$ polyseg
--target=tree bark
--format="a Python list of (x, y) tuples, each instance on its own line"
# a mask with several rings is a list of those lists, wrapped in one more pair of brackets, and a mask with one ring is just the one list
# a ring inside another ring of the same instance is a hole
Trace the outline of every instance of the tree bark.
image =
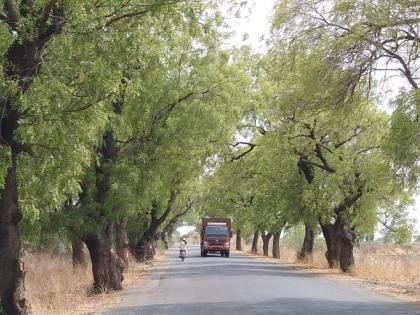
[(91, 259), (94, 282), (94, 288), (96, 292), (107, 292), (111, 290), (118, 290), (122, 289), (124, 263), (120, 257), (112, 250), (112, 225), (109, 223), (101, 233), (89, 232), (86, 237), (85, 242), (89, 251)]
[(142, 238), (138, 243), (136, 246), (135, 253), (136, 251), (136, 257), (139, 262), (144, 262), (148, 261), (153, 260), (154, 257), (156, 253), (155, 248), (154, 241), (154, 237), (150, 235), (146, 234)]
[[(124, 265), (124, 261), (117, 255), (113, 249), (113, 233), (114, 225), (106, 213), (107, 196), (110, 189), (110, 183), (112, 163), (116, 160), (118, 152), (112, 130), (107, 130), (103, 136), (103, 141), (102, 146), (97, 150), (101, 157), (101, 163), (95, 166), (95, 173), (96, 179), (95, 186), (96, 190), (94, 200), (97, 205), (97, 212), (100, 214), (93, 217), (97, 226), (90, 231), (85, 235), (84, 240), (89, 252), (91, 260), (94, 283), (94, 288), (96, 292), (107, 292), (111, 290), (120, 290), (122, 286)], [(85, 198), (81, 196), (81, 201)]]
[(168, 229), (167, 234), (167, 236), (168, 246), (170, 241), (172, 243), (173, 240), (174, 226), (172, 226)]
[(266, 234), (263, 230), (261, 233), (261, 237), (263, 241), (263, 254), (264, 256), (268, 256), (269, 254), (269, 242), (272, 236), (271, 232)]
[(142, 237), (135, 247), (135, 255), (137, 260), (141, 262), (149, 261), (153, 259), (156, 253), (154, 243), (155, 238), (159, 228), (164, 222), (168, 216), (172, 211), (173, 204), (175, 203), (177, 197), (177, 193), (175, 190), (171, 190), (169, 199), (168, 199), (166, 208), (163, 214), (159, 218), (157, 215), (159, 208), (158, 204), (155, 202), (153, 202), (151, 210), (151, 221), (149, 226), (144, 233)]
[(327, 251), (325, 254), (330, 268), (336, 268), (339, 266), (342, 271), (345, 272), (349, 271), (354, 264), (353, 248), (354, 246), (355, 235), (351, 226), (347, 221), (340, 217), (339, 216), (334, 224), (321, 224), (321, 228), (326, 242), (327, 247)]
[(236, 250), (241, 251), (242, 249), (242, 243), (241, 230), (239, 229), (237, 229), (236, 234)]
[(9, 99), (4, 105), (3, 112), (7, 113), (0, 118), (0, 128), (1, 133), (0, 142), (2, 146), (7, 148), (11, 153), (11, 164), (7, 170), (6, 178), (4, 180), (4, 185), (0, 192), (0, 298), (1, 307), (6, 314), (30, 314), (30, 306), (25, 296), (25, 288), (24, 284), (25, 276), (25, 268), (23, 258), (21, 239), (20, 235), (19, 224), (23, 217), (18, 201), (17, 180), (17, 167), (16, 162), (19, 154), (23, 149), (23, 145), (15, 140), (15, 131), (17, 131), (20, 114), (14, 107)]
[(3, 189), (1, 190), (0, 209), (0, 297), (1, 306), (5, 314), (30, 314), (30, 306), (24, 294), (25, 290), (24, 282), (25, 278), (25, 267), (22, 252), (22, 247), (19, 228), (19, 223), (22, 218), (22, 214), (18, 204), (16, 177), (16, 157), (13, 153), (12, 162), (12, 166), (8, 169)]
[(86, 269), (88, 264), (87, 263), (83, 249), (84, 244), (82, 240), (78, 238), (73, 238), (72, 241), (72, 258), (73, 268), (75, 269), (79, 269), (84, 270)]
[(166, 250), (170, 249), (169, 248), (169, 245), (168, 241), (167, 232), (165, 231), (163, 232), (162, 232), (160, 236), (161, 240), (161, 242), (162, 242), (165, 249)]
[(307, 224), (305, 224), (305, 235), (302, 247), (298, 257), (298, 259), (303, 261), (306, 262), (312, 262), (312, 257), (314, 242), (314, 237), (315, 233), (313, 228)]
[(124, 218), (116, 222), (115, 225), (116, 236), (115, 241), (115, 246), (117, 255), (121, 258), (124, 263), (125, 268), (127, 268), (129, 263), (128, 256), (128, 248), (127, 227), (127, 220), (128, 219)]
[(172, 236), (174, 229), (175, 224), (191, 209), (192, 204), (190, 204), (182, 211), (176, 214), (166, 225), (159, 234), (159, 237), (163, 244), (165, 249), (169, 249), (169, 244), (168, 237), (170, 241), (171, 239), (172, 241)]
[(275, 232), (273, 236), (273, 245), (272, 252), (273, 258), (281, 259), (280, 258), (280, 238), (281, 232)]
[(341, 218), (335, 223), (337, 225), (337, 229), (339, 234), (339, 239), (341, 244), (340, 249), (340, 257), (339, 255), (340, 268), (343, 272), (347, 272), (351, 269), (354, 264), (353, 247), (354, 246), (355, 234), (349, 222)]
[(328, 262), (329, 267), (332, 268), (337, 268), (339, 264), (339, 258), (340, 246), (335, 229), (333, 224), (329, 223), (320, 223), (321, 229), (326, 243), (327, 249), (325, 256)]
[(259, 232), (257, 229), (254, 233), (253, 238), (251, 250), (251, 253), (255, 255), (258, 253), (258, 246)]
[(356, 236), (352, 227), (346, 216), (346, 211), (358, 201), (363, 194), (363, 182), (360, 181), (360, 174), (356, 173), (355, 178), (358, 184), (357, 189), (352, 195), (345, 197), (343, 201), (333, 209), (336, 216), (334, 224), (320, 222), (322, 231), (326, 242), (327, 248), (326, 257), (330, 267), (336, 267), (338, 260), (341, 270), (347, 273), (354, 264), (353, 247)]

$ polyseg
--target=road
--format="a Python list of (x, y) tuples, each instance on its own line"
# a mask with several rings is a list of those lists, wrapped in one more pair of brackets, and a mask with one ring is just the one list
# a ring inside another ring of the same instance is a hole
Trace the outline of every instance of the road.
[(336, 282), (285, 266), (243, 256), (233, 255), (229, 258), (223, 258), (219, 256), (199, 257), (199, 247), (193, 247), (184, 263), (177, 257), (177, 250), (169, 250), (169, 260), (153, 268), (150, 278), (139, 287), (127, 290), (122, 293), (123, 299), (121, 303), (102, 314), (105, 315), (121, 314), (160, 315), (271, 315), (276, 314), (347, 315), (351, 314), (378, 315), (420, 314), (420, 308), (417, 306), (399, 303), (391, 298), (377, 294), (367, 289), (348, 283)]

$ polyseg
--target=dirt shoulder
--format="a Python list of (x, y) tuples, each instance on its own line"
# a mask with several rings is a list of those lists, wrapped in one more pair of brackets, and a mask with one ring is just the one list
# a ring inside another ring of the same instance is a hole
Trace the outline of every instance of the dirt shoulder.
[(155, 257), (154, 260), (146, 263), (140, 263), (136, 262), (134, 258), (130, 260), (130, 263), (128, 269), (124, 275), (123, 288), (121, 291), (114, 292), (106, 294), (105, 300), (108, 300), (108, 303), (104, 303), (95, 307), (93, 312), (88, 312), (80, 314), (99, 314), (104, 311), (122, 302), (122, 295), (126, 289), (140, 286), (143, 282), (149, 278), (151, 274), (151, 269), (155, 266), (165, 261), (168, 258), (164, 252), (158, 252)]
[(277, 259), (256, 255), (241, 251), (237, 251), (233, 251), (239, 255), (243, 255), (268, 262), (281, 264), (284, 266), (289, 266), (314, 275), (320, 277), (333, 281), (338, 281), (350, 283), (365, 287), (377, 293), (383, 294), (394, 298), (402, 302), (420, 304), (420, 283), (416, 286), (408, 286), (396, 283), (389, 283), (370, 280), (355, 276), (350, 273), (346, 274), (337, 269), (316, 268), (308, 264), (298, 263), (287, 263)]

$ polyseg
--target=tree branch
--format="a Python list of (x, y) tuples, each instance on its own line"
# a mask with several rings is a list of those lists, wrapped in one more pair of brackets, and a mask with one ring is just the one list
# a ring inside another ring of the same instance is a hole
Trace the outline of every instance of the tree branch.
[(231, 159), (231, 163), (232, 162), (236, 160), (239, 160), (240, 159), (252, 151), (256, 146), (256, 144), (248, 143), (243, 143), (246, 144), (250, 147), (248, 149), (237, 156), (235, 157), (234, 155)]
[(38, 27), (38, 31), (39, 37), (41, 37), (45, 30), (46, 26), (47, 23), (50, 16), (50, 14), (57, 3), (58, 0), (50, 0), (47, 4), (44, 9), (43, 14), (39, 22)]
[(335, 144), (334, 146), (336, 149), (339, 148), (361, 134), (364, 130), (364, 128), (357, 126), (355, 129), (353, 134), (348, 138), (340, 142)]
[(370, 151), (370, 150), (379, 149), (381, 148), (381, 145), (377, 145), (379, 146), (371, 146), (365, 149), (358, 151), (358, 154), (360, 154)]
[[(13, 3), (13, 0), (4, 0), (3, 10), (4, 10), (8, 20), (9, 21), (8, 24), (12, 26), (12, 24), (15, 26), (16, 26), (18, 18), (18, 15)], [(10, 22), (11, 24), (9, 24)]]
[[(98, 27), (98, 29), (101, 29), (105, 27), (108, 27), (122, 20), (127, 19), (134, 17), (140, 17), (145, 15), (153, 10), (156, 6), (154, 5), (143, 5), (144, 9), (139, 11), (131, 12), (112, 17), (108, 21), (107, 20), (103, 26)], [(175, 4), (177, 4), (186, 1), (184, 0), (173, 0), (175, 1), (171, 1), (159, 4), (159, 6), (165, 6)]]
[[(315, 146), (315, 153), (317, 157), (321, 160), (323, 166), (321, 168), (325, 170), (330, 173), (334, 173), (337, 171), (332, 167), (331, 167), (326, 159), (323, 154), (322, 151), (320, 144), (317, 143)], [(309, 161), (308, 161), (308, 162), (312, 163)], [(314, 163), (313, 165), (315, 165)]]
[[(346, 197), (338, 206), (334, 208), (334, 213), (338, 215), (339, 215), (347, 209), (349, 208), (357, 202), (363, 194), (363, 186), (361, 185), (359, 185), (356, 192), (351, 196), (350, 197)], [(356, 174), (356, 179), (358, 179), (358, 174)]]

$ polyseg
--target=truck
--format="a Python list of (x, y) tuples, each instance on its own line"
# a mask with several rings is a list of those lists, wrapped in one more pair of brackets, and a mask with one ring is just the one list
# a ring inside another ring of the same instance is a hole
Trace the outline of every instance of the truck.
[(217, 253), (219, 252), (222, 257), (229, 257), (230, 253), (230, 238), (232, 237), (231, 226), (231, 218), (202, 218), (200, 238), (201, 256), (206, 257), (208, 253)]

